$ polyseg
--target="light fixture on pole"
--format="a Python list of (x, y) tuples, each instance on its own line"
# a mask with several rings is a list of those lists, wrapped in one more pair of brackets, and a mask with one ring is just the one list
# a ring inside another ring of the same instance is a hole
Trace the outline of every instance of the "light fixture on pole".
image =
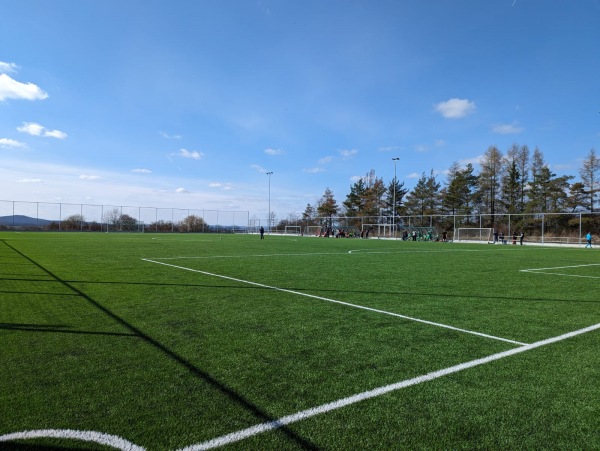
[(396, 208), (396, 189), (397, 185), (396, 174), (396, 164), (399, 159), (399, 157), (395, 157), (391, 159), (394, 161), (394, 178), (392, 186), (393, 190), (393, 202), (392, 223), (392, 229), (394, 238), (396, 238), (395, 222)]
[(269, 182), (268, 187), (269, 187), (268, 192), (268, 232), (270, 235), (271, 225), (271, 208), (270, 204), (271, 200), (271, 176), (273, 173), (273, 171), (270, 171), (265, 174), (267, 174), (269, 178)]

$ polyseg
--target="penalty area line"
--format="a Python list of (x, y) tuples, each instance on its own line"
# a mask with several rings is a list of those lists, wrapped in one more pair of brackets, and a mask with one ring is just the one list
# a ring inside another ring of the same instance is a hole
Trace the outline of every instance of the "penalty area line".
[(544, 346), (599, 329), (600, 323), (578, 330), (499, 353), (453, 366), (447, 368), (364, 392), (292, 414), (273, 421), (260, 424), (178, 450), (181, 451), (197, 451), (210, 449), (227, 445), (266, 432), (275, 430), (287, 425), (325, 413), (339, 409), (365, 400), (381, 396), (388, 393), (443, 377), (455, 373)]
[(485, 338), (510, 343), (516, 345), (522, 346), (526, 344), (518, 341), (469, 330), (431, 321), (421, 319), (387, 311), (350, 303), (333, 299), (287, 289), (271, 286), (268, 285), (218, 274), (171, 264), (159, 261), (142, 258), (142, 260), (148, 262), (206, 275), (211, 276), (259, 287), (324, 301), (349, 307), (386, 315), (404, 319), (411, 321), (451, 330), (458, 332), (474, 335)]

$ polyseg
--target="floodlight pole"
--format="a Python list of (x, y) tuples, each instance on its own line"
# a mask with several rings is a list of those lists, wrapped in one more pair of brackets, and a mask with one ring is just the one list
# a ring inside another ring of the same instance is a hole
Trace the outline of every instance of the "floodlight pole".
[(273, 173), (273, 171), (270, 171), (265, 174), (267, 174), (269, 178), (268, 191), (268, 232), (270, 235), (271, 227), (271, 176)]
[(396, 186), (397, 182), (396, 177), (396, 164), (399, 159), (399, 157), (395, 157), (391, 159), (394, 161), (394, 170), (393, 191), (393, 202), (392, 223), (392, 230), (394, 238), (396, 238), (395, 222), (396, 208)]

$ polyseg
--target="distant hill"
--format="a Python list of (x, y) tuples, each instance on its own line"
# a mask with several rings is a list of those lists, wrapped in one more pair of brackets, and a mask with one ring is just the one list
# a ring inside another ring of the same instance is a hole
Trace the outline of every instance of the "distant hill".
[(9, 226), (16, 226), (20, 227), (29, 226), (45, 226), (55, 221), (48, 220), (44, 219), (38, 219), (31, 217), (23, 215), (17, 215), (13, 216), (0, 216), (0, 225)]

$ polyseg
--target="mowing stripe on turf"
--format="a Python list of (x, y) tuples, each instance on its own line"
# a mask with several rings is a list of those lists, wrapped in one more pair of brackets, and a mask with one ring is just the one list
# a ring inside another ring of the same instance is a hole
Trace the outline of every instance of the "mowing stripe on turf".
[(264, 288), (329, 302), (350, 307), (396, 317), (437, 327), (448, 329), (459, 332), (469, 334), (522, 346), (524, 343), (509, 339), (490, 335), (474, 331), (458, 328), (448, 325), (412, 317), (382, 310), (319, 296), (309, 294), (287, 289), (271, 286), (255, 282), (235, 278), (227, 276), (204, 271), (154, 260), (142, 258), (142, 260), (148, 262), (211, 276)]
[(381, 396), (385, 394), (455, 373), (547, 345), (589, 332), (600, 329), (600, 323), (575, 331), (495, 354), (482, 358), (460, 364), (413, 378), (364, 392), (292, 414), (270, 422), (260, 424), (197, 444), (184, 448), (178, 451), (194, 451), (210, 449), (226, 445), (300, 421), (328, 412), (332, 411), (369, 399)]

